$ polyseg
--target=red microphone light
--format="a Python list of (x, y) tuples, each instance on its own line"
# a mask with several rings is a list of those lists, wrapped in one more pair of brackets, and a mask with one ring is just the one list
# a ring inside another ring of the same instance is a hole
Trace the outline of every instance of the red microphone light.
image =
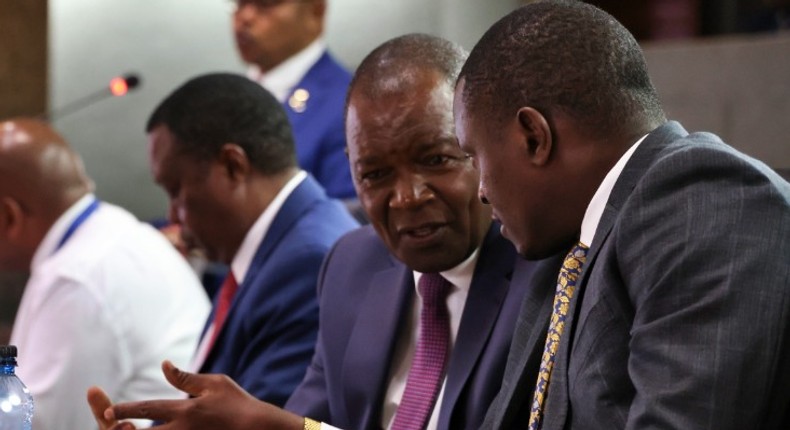
[(121, 77), (115, 77), (110, 82), (110, 90), (114, 96), (121, 96), (125, 95), (128, 91), (128, 86), (125, 78)]

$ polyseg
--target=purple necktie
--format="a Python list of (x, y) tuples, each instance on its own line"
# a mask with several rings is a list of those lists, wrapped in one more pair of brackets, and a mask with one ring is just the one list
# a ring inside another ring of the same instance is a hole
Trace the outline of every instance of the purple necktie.
[(446, 302), (446, 298), (452, 285), (438, 273), (431, 273), (421, 275), (418, 286), (422, 301), (422, 307), (419, 323), (419, 337), (412, 365), (409, 371), (406, 386), (392, 426), (392, 430), (423, 430), (427, 424), (442, 384), (449, 345), (449, 317)]

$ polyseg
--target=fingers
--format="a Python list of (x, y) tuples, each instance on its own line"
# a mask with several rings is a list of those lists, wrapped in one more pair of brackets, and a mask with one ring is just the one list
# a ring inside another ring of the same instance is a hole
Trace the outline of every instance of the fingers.
[[(183, 409), (184, 403), (189, 400), (151, 400), (138, 402), (120, 403), (112, 406), (105, 417), (113, 420), (136, 419), (145, 419), (159, 421), (171, 421), (178, 411)], [(125, 427), (116, 427), (119, 428), (127, 429)]]
[(111, 401), (104, 391), (97, 387), (93, 386), (88, 389), (87, 394), (87, 400), (90, 406), (93, 415), (100, 430), (108, 430), (115, 422), (114, 420), (105, 418), (105, 411), (112, 406)]
[(169, 383), (180, 390), (192, 396), (196, 397), (202, 395), (209, 387), (210, 377), (206, 375), (200, 375), (180, 370), (167, 359), (162, 364), (162, 370)]

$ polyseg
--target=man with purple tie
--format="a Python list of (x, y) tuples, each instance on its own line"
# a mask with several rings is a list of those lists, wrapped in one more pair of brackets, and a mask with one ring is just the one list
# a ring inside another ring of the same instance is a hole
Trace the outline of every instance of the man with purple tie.
[(115, 406), (108, 411), (109, 401), (94, 390), (89, 395), (102, 430), (117, 424), (114, 419), (143, 415), (163, 420), (181, 429), (327, 428), (364, 429), (436, 429), (477, 428), (500, 386), (513, 329), (522, 304), (536, 312), (525, 313), (523, 324), (533, 324), (545, 333), (549, 312), (538, 312), (549, 306), (554, 280), (536, 278), (538, 264), (518, 260), (514, 248), (502, 236), (487, 207), (477, 199), (477, 169), (457, 145), (452, 118), (452, 95), (456, 76), (466, 55), (460, 47), (430, 35), (408, 35), (389, 41), (372, 52), (361, 64), (352, 83), (346, 115), (349, 159), (357, 192), (371, 225), (344, 235), (328, 254), (319, 277), (320, 317), (318, 344), (306, 376), (283, 410), (251, 398), (222, 375), (192, 375), (165, 364), (165, 374), (177, 387), (197, 397), (177, 403), (153, 401)]

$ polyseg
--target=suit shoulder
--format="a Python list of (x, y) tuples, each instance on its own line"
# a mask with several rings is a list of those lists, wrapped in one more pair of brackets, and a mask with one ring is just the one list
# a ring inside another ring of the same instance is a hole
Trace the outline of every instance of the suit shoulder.
[[(706, 132), (695, 132), (671, 142), (659, 155), (651, 166), (647, 173), (659, 173), (682, 174), (686, 171), (695, 171), (699, 174), (700, 169), (710, 169), (725, 170), (747, 177), (753, 175), (776, 184), (780, 187), (786, 187), (787, 182), (763, 162), (743, 153), (722, 141), (719, 137), (714, 134)], [(705, 176), (695, 175), (705, 180)]]
[(340, 250), (346, 251), (353, 250), (359, 250), (365, 253), (383, 253), (389, 256), (389, 252), (383, 242), (375, 231), (372, 226), (366, 225), (351, 231), (343, 235), (338, 241), (335, 247)]
[[(348, 232), (341, 237), (334, 246), (327, 261), (327, 266), (332, 267), (334, 263), (341, 261), (343, 266), (348, 266), (352, 265), (357, 267), (392, 266), (394, 259), (385, 245), (374, 230), (370, 225), (366, 225)], [(346, 262), (354, 262), (350, 265)]]

